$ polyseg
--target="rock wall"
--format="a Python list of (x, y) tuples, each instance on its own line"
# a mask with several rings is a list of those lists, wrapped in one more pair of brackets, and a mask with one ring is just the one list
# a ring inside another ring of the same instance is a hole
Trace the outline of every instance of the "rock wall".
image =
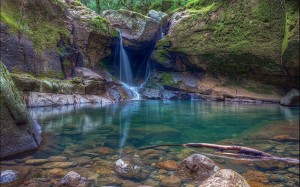
[(75, 66), (87, 67), (94, 68), (98, 66), (99, 60), (111, 55), (111, 48), (113, 44), (113, 40), (117, 37), (117, 32), (111, 28), (106, 20), (76, 1), (71, 0), (61, 1), (47, 0), (31, 1), (5, 0), (1, 2), (1, 23), (0, 27), (1, 33), (1, 59), (10, 71), (18, 71), (27, 72), (44, 76), (60, 78), (70, 77)]
[(23, 100), (20, 96), (16, 87), (8, 71), (2, 62), (0, 60), (0, 81), (1, 85), (0, 88), (1, 92), (0, 97), (1, 104), (0, 107), (1, 111), (0, 118), (0, 142), (1, 144), (0, 159), (18, 154), (27, 151), (33, 150), (38, 148), (41, 142), (40, 129), (39, 124), (31, 119), (27, 111), (26, 105)]
[(268, 0), (252, 1), (225, 1), (206, 0), (202, 1), (193, 1), (180, 11), (174, 14), (171, 19), (167, 36), (162, 40), (157, 43), (156, 48), (153, 54), (153, 59), (163, 67), (175, 71), (186, 71), (190, 69), (194, 71), (203, 71), (211, 75), (227, 77), (238, 82), (242, 83), (244, 79), (249, 79), (275, 85), (286, 90), (292, 87), (298, 87), (299, 71), (299, 57), (298, 53), (299, 45), (299, 2), (291, 0), (285, 3), (285, 12), (281, 7), (279, 1)]

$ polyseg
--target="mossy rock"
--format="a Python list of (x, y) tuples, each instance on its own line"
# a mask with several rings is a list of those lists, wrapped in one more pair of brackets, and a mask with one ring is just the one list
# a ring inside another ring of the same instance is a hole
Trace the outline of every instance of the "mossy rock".
[[(239, 1), (195, 0), (187, 4), (183, 10), (184, 13), (174, 15), (171, 19), (171, 24), (170, 29), (166, 38), (158, 43), (153, 56), (156, 61), (161, 64), (178, 56), (184, 56), (185, 62), (191, 69), (201, 69), (213, 75), (229, 76), (235, 79), (249, 78), (258, 77), (266, 75), (270, 75), (274, 76), (281, 75), (285, 77), (285, 82), (289, 81), (288, 74), (285, 68), (289, 66), (292, 68), (299, 66), (297, 63), (299, 56), (296, 51), (299, 41), (296, 28), (299, 24), (298, 22), (299, 12), (294, 10), (299, 10), (299, 4), (294, 1), (286, 1), (288, 19), (292, 22), (290, 37), (283, 43), (284, 36), (288, 34), (285, 32), (286, 24), (286, 14), (280, 5), (280, 1), (267, 0), (263, 0), (255, 2), (243, 0)], [(171, 47), (166, 47), (163, 43), (170, 43)], [(294, 7), (289, 10), (289, 6)], [(284, 54), (281, 49), (285, 49)], [(272, 84), (277, 84), (274, 80)], [(282, 61), (282, 53), (284, 57)], [(289, 86), (295, 85), (295, 83)]]
[(30, 117), (28, 112), (24, 101), (19, 94), (17, 89), (7, 69), (0, 60), (0, 123), (0, 147), (1, 145), (0, 157), (1, 159), (6, 157), (11, 156), (18, 154), (38, 148), (41, 141), (40, 133), (37, 126), (34, 123)]

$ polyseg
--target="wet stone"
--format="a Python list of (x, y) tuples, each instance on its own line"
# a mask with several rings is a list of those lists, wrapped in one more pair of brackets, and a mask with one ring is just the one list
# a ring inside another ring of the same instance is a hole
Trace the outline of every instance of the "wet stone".
[(176, 162), (172, 160), (168, 160), (166, 161), (165, 161), (157, 163), (156, 164), (157, 167), (163, 169), (171, 171), (173, 170), (177, 170), (178, 168), (178, 166)]
[(83, 152), (82, 154), (83, 156), (87, 156), (92, 158), (100, 156), (100, 154), (92, 152)]
[(267, 161), (263, 161), (255, 162), (255, 167), (261, 170), (265, 171), (277, 169), (283, 169), (287, 167), (287, 163), (281, 162), (270, 160), (265, 160)]
[(249, 170), (247, 172), (242, 175), (245, 179), (252, 181), (254, 181), (267, 184), (269, 181), (268, 177), (265, 173), (257, 171)]
[(123, 180), (122, 187), (137, 187), (141, 185), (141, 184), (128, 180), (125, 180), (124, 182)]
[(102, 154), (100, 155), (107, 155), (111, 154), (113, 150), (111, 148), (107, 147), (103, 147), (94, 149), (95, 151), (95, 152)]
[(289, 168), (288, 171), (289, 172), (296, 175), (299, 175), (299, 167), (291, 167), (293, 168)]
[(219, 170), (219, 168), (212, 160), (205, 156), (200, 154), (193, 154), (185, 159), (180, 163), (178, 172), (181, 177), (188, 180), (191, 180), (196, 183), (200, 183), (215, 173)]
[(269, 177), (269, 181), (272, 182), (280, 182), (284, 183), (286, 180), (286, 179), (285, 175), (277, 174), (269, 174), (268, 177)]
[(11, 182), (17, 179), (18, 172), (13, 170), (3, 170), (5, 171), (1, 171), (0, 182), (0, 184), (7, 183)]
[(52, 169), (48, 171), (48, 175), (56, 177), (62, 177), (66, 175), (67, 173), (68, 172), (60, 168), (55, 168), (53, 169)]
[(138, 153), (140, 156), (146, 156), (150, 154), (160, 154), (163, 152), (155, 149), (145, 149), (147, 150), (143, 150)]
[(60, 182), (60, 186), (77, 187), (82, 187), (86, 186), (86, 182), (87, 183), (85, 178), (81, 177), (78, 173), (71, 171), (69, 173), (62, 178)]
[(90, 163), (91, 159), (88, 157), (76, 157), (72, 158), (69, 160), (77, 162), (78, 166), (82, 166), (87, 164)]
[(126, 162), (120, 159), (115, 163), (115, 170), (118, 175), (124, 178), (138, 180), (144, 180), (148, 177), (150, 173), (143, 168), (139, 166), (133, 164), (127, 161)]
[(65, 169), (66, 168), (74, 167), (78, 164), (75, 162), (50, 162), (52, 163), (47, 163), (43, 165), (40, 166), (40, 168), (45, 169), (57, 168), (61, 168)]
[(116, 177), (113, 176), (111, 177), (100, 178), (97, 183), (99, 187), (100, 186), (121, 186), (123, 182), (122, 181), (122, 180)]
[(119, 142), (120, 144), (119, 139), (110, 139), (108, 140), (104, 143), (104, 146), (109, 147), (115, 149), (113, 148), (118, 148), (119, 146)]
[(1, 165), (7, 165), (8, 166), (17, 165), (17, 162), (13, 161), (1, 161)]
[(180, 178), (174, 175), (167, 177), (165, 177), (163, 178), (160, 183), (162, 185), (160, 186), (167, 187), (179, 187), (181, 183), (181, 182)]
[(30, 160), (26, 160), (25, 163), (25, 164), (30, 165), (39, 165), (44, 164), (48, 162), (50, 162), (46, 159), (28, 159)]
[(89, 149), (93, 149), (93, 146), (89, 145), (82, 145), (77, 147), (76, 146), (75, 151), (81, 151)]
[(52, 156), (48, 158), (48, 161), (53, 162), (64, 162), (68, 160), (68, 158), (63, 156)]

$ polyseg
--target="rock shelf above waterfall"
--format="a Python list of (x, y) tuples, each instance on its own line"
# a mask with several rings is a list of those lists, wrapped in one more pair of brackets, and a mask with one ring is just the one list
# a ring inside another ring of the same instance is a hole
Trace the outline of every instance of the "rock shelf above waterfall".
[(122, 10), (111, 10), (105, 11), (103, 12), (103, 16), (110, 22), (111, 26), (115, 28), (116, 29), (121, 31), (125, 40), (124, 41), (124, 46), (127, 47), (134, 49), (139, 49), (144, 48), (148, 44), (156, 40), (158, 32), (159, 32), (160, 24), (158, 21), (150, 17), (142, 15), (142, 14), (126, 10), (120, 9)]

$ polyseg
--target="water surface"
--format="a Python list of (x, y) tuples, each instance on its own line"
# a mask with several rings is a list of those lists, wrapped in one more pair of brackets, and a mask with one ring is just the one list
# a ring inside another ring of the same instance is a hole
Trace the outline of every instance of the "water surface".
[[(139, 154), (139, 147), (166, 143), (170, 144), (198, 142), (211, 143), (237, 144), (250, 146), (280, 156), (299, 157), (299, 142), (288, 142), (272, 141), (273, 136), (288, 134), (299, 139), (299, 133), (286, 130), (283, 126), (290, 128), (300, 129), (296, 124), (299, 119), (299, 108), (289, 108), (271, 104), (251, 104), (193, 101), (131, 101), (107, 105), (64, 106), (58, 107), (34, 108), (30, 109), (31, 116), (40, 122), (44, 135), (44, 144), (40, 150), (31, 155), (34, 158), (47, 158), (58, 155), (66, 156), (70, 159), (81, 157), (92, 159), (86, 165), (69, 168), (71, 170), (89, 168), (89, 172), (98, 173), (100, 178), (97, 184), (101, 186), (107, 184), (101, 180), (112, 176), (122, 181), (126, 180), (113, 173), (114, 169), (110, 166), (111, 173), (105, 174), (97, 172), (97, 168), (106, 162), (112, 165), (119, 157), (134, 157)], [(246, 173), (250, 170), (268, 172), (269, 184), (281, 186), (296, 185), (300, 180), (290, 178), (300, 176), (296, 172), (299, 166), (286, 166), (275, 169), (271, 167), (262, 167), (253, 163), (241, 165), (225, 160), (212, 158), (216, 162), (227, 168), (233, 169), (241, 174)], [(159, 185), (158, 173), (159, 169), (152, 164), (165, 160), (174, 160), (178, 162), (198, 150), (179, 148), (166, 148), (159, 157), (149, 157), (146, 161), (141, 158), (140, 164), (145, 166), (152, 174), (145, 180), (130, 180), (138, 184)], [(95, 149), (104, 147), (110, 149), (109, 153), (96, 153)], [(100, 165), (92, 161), (98, 157), (102, 159)], [(274, 128), (274, 133), (268, 133), (268, 129)], [(172, 175), (174, 170), (162, 175)], [(291, 172), (287, 170), (291, 167), (296, 171)], [(283, 180), (279, 180), (277, 175), (283, 176)], [(40, 166), (33, 166), (38, 170)], [(188, 183), (181, 182), (183, 186)], [(42, 175), (47, 178), (47, 173)]]

